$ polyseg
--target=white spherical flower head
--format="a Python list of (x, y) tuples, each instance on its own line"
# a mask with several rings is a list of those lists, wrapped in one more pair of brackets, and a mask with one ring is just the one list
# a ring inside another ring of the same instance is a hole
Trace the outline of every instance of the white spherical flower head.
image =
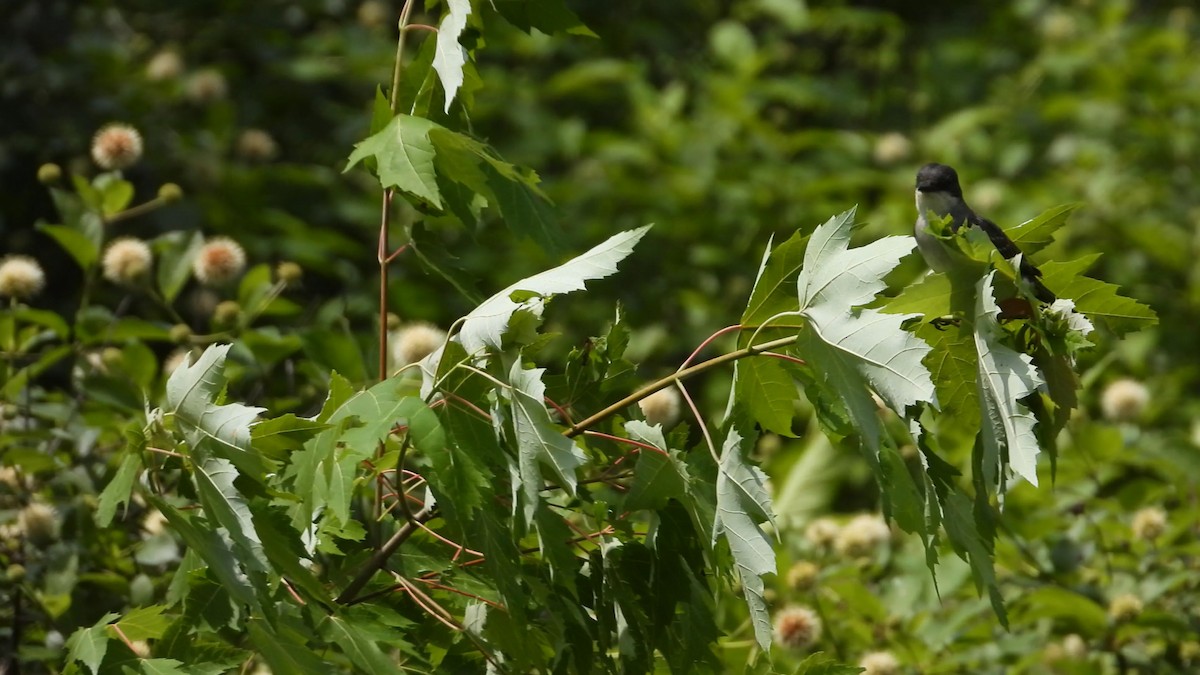
[(1083, 660), (1087, 657), (1088, 651), (1087, 643), (1080, 635), (1072, 633), (1064, 637), (1061, 644), (1064, 655), (1075, 660)]
[(196, 277), (202, 284), (209, 286), (221, 286), (237, 278), (245, 270), (246, 256), (244, 249), (236, 242), (226, 237), (216, 237), (204, 244), (198, 253), (193, 263), (193, 270)]
[(890, 529), (880, 516), (872, 514), (861, 514), (850, 520), (840, 531), (834, 542), (835, 549), (842, 555), (853, 557), (859, 557), (868, 555), (880, 544), (890, 539)]
[(1116, 597), (1111, 600), (1108, 610), (1108, 614), (1113, 621), (1118, 623), (1129, 621), (1137, 617), (1142, 611), (1144, 606), (1142, 600), (1137, 596), (1129, 593), (1125, 593)]
[(837, 538), (841, 530), (841, 526), (837, 522), (830, 518), (822, 517), (811, 521), (805, 530), (805, 537), (811, 545), (817, 548), (824, 549), (830, 547)]
[(641, 400), (638, 404), (649, 425), (661, 425), (665, 428), (669, 428), (680, 420), (682, 400), (679, 391), (672, 386), (657, 391)]
[(119, 285), (132, 286), (146, 279), (153, 264), (153, 255), (147, 243), (137, 238), (128, 237), (115, 240), (107, 247), (102, 260), (103, 276), (110, 281)]
[(179, 348), (175, 350), (168, 355), (163, 363), (163, 371), (166, 376), (169, 376), (180, 367), (188, 363), (191, 351), (190, 349)]
[(900, 672), (900, 665), (898, 659), (891, 653), (886, 651), (870, 652), (863, 656), (859, 663), (860, 667), (865, 669), (864, 675), (895, 675)]
[(37, 261), (30, 257), (17, 255), (8, 257), (0, 261), (0, 296), (23, 300), (28, 299), (41, 292), (45, 285), (45, 275)]
[(1150, 393), (1147, 387), (1139, 381), (1129, 378), (1123, 378), (1110, 383), (1103, 392), (1101, 398), (1101, 407), (1104, 417), (1110, 421), (1121, 422), (1130, 422), (1135, 421), (1141, 417), (1150, 401)]
[(882, 165), (890, 165), (905, 160), (911, 155), (912, 143), (906, 136), (898, 132), (890, 132), (878, 137), (873, 152), (876, 162)]
[(393, 358), (397, 367), (403, 367), (420, 361), (440, 348), (446, 339), (446, 333), (435, 326), (427, 323), (415, 323), (404, 326), (395, 332), (392, 340)]
[(143, 143), (141, 135), (134, 127), (124, 124), (110, 124), (100, 129), (93, 138), (91, 150), (92, 158), (99, 167), (106, 170), (120, 170), (130, 167), (139, 160), (143, 152)]
[(1151, 507), (1141, 509), (1135, 513), (1131, 526), (1132, 533), (1136, 538), (1148, 541), (1152, 541), (1161, 535), (1166, 530), (1167, 518), (1165, 511), (1159, 508)]
[(272, 136), (266, 131), (259, 129), (246, 129), (239, 136), (236, 143), (236, 151), (242, 158), (252, 161), (267, 161), (274, 158), (278, 152), (278, 145)]
[(225, 77), (218, 71), (210, 68), (196, 72), (188, 78), (185, 87), (185, 95), (194, 102), (202, 104), (211, 103), (226, 98), (228, 87)]
[(145, 72), (148, 80), (155, 81), (162, 81), (176, 78), (182, 74), (184, 67), (183, 61), (178, 52), (171, 49), (165, 49), (155, 54), (147, 64)]
[(18, 526), (20, 530), (29, 541), (36, 545), (46, 545), (57, 539), (59, 535), (59, 525), (57, 513), (53, 506), (40, 502), (33, 502), (20, 511), (18, 517)]
[(800, 606), (793, 606), (781, 610), (776, 616), (774, 624), (774, 639), (778, 645), (794, 650), (802, 650), (812, 647), (820, 638), (822, 631), (822, 624), (818, 615), (811, 608)]

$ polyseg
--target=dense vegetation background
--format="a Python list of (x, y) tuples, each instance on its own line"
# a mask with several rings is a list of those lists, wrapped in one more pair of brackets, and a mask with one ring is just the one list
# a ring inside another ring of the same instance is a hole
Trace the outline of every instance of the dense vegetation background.
[[(498, 20), (467, 36), (485, 47), (461, 95), (474, 98), (470, 129), (511, 161), (538, 171), (564, 231), (558, 255), (507, 234), (494, 220), (469, 231), (445, 218), (425, 225), (458, 259), (452, 263), (483, 297), (624, 229), (657, 224), (620, 274), (550, 312), (550, 360), (602, 331), (619, 300), (632, 333), (629, 355), (644, 380), (671, 371), (712, 331), (738, 320), (766, 239), (808, 229), (857, 203), (860, 240), (910, 232), (914, 169), (929, 160), (958, 166), (970, 203), (999, 223), (1011, 226), (1067, 201), (1080, 204), (1046, 258), (1103, 253), (1092, 273), (1158, 310), (1160, 325), (1118, 341), (1102, 334), (1083, 363), (1083, 409), (1064, 437), (1055, 486), (1021, 486), (1009, 496), (997, 558), (1013, 617), (1006, 633), (949, 553), (935, 594), (919, 543), (898, 535), (863, 557), (817, 548), (801, 534), (814, 517), (877, 511), (875, 484), (867, 468), (800, 424), (796, 440), (770, 435), (759, 445), (783, 525), (780, 560), (813, 562), (821, 583), (781, 574), (773, 589), (775, 606), (815, 605), (825, 620), (819, 648), (855, 664), (868, 652), (889, 651), (914, 672), (1051, 668), (1186, 672), (1200, 661), (1196, 534), (1200, 469), (1200, 379), (1193, 328), (1200, 323), (1200, 288), (1196, 158), (1200, 148), (1200, 22), (1190, 3), (1137, 3), (1112, 0), (962, 4), (931, 10), (928, 3), (805, 3), (797, 0), (673, 1), (573, 4), (595, 36), (526, 34)], [(166, 181), (181, 185), (185, 199), (120, 225), (124, 234), (150, 237), (173, 230), (236, 237), (253, 263), (299, 262), (304, 284), (287, 296), (297, 309), (271, 320), (307, 330), (299, 348), (313, 373), (335, 369), (356, 383), (371, 378), (377, 275), (378, 186), (362, 172), (341, 173), (352, 145), (367, 135), (375, 86), (390, 81), (397, 3), (347, 0), (130, 2), (53, 0), (3, 3), (0, 27), (0, 252), (33, 255), (48, 270), (48, 286), (35, 306), (70, 313), (82, 280), (77, 265), (34, 224), (58, 219), (36, 169), (46, 161), (88, 175), (91, 135), (109, 121), (132, 123), (145, 138), (145, 157), (124, 175), (147, 197)], [(70, 570), (36, 587), (37, 597), (70, 596), (71, 609), (25, 634), (46, 644), (31, 660), (62, 658), (62, 636), (138, 601), (136, 580), (147, 577), (161, 592), (167, 565), (128, 561), (129, 541), (106, 548), (86, 526), (89, 492), (65, 472), (5, 487), (3, 514), (17, 515), (31, 489), (57, 505), (65, 539), (83, 541)], [(447, 325), (475, 303), (409, 255), (393, 268), (390, 308), (403, 320)], [(231, 373), (230, 394), (247, 403), (310, 416), (321, 405), (324, 389), (258, 374), (251, 363)], [(754, 651), (738, 608), (719, 603), (717, 622), (732, 638), (719, 656), (731, 669)], [(201, 288), (186, 289), (181, 314), (200, 331), (207, 311)], [(1160, 532), (1130, 529), (1142, 508), (1166, 514)], [(720, 408), (729, 382), (717, 375), (701, 389), (713, 408)], [(17, 463), (4, 453), (32, 445), (10, 424), (0, 465)], [(899, 286), (924, 271), (916, 256), (895, 274)], [(1110, 607), (1130, 593), (1145, 613)], [(48, 382), (70, 378), (69, 368), (45, 373)], [(164, 329), (155, 356), (170, 352)]]

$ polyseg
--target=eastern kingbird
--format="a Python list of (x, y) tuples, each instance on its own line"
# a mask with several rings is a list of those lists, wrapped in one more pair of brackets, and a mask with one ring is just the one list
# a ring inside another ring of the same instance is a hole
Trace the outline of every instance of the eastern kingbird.
[[(1022, 253), (1017, 246), (998, 225), (976, 214), (964, 200), (957, 173), (951, 166), (929, 162), (918, 171), (916, 179), (916, 202), (918, 217), (915, 226), (915, 237), (920, 251), (931, 269), (938, 272), (946, 272), (960, 264), (955, 261), (962, 255), (951, 250), (928, 230), (927, 214), (931, 212), (939, 218), (951, 217), (950, 230), (957, 233), (964, 224), (977, 227), (986, 234), (993, 245), (1006, 259), (1011, 259)], [(1041, 272), (1023, 255), (1020, 262), (1020, 275), (1029, 284), (1038, 300), (1048, 303), (1055, 302), (1056, 296), (1041, 282)]]

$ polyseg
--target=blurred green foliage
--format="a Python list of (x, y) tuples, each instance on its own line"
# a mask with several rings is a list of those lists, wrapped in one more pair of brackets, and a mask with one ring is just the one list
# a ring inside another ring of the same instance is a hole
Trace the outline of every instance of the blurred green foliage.
[[(933, 8), (927, 3), (806, 3), (799, 0), (659, 1), (575, 4), (596, 37), (528, 35), (495, 21), (467, 37), (487, 45), (464, 94), (475, 99), (470, 128), (509, 160), (537, 170), (563, 224), (563, 251), (578, 252), (614, 233), (652, 222), (657, 225), (619, 278), (598, 282), (588, 295), (550, 309), (550, 326), (564, 335), (548, 351), (560, 356), (602, 330), (618, 300), (633, 332), (629, 356), (648, 378), (676, 365), (703, 339), (741, 314), (766, 238), (807, 229), (857, 203), (863, 241), (911, 229), (913, 170), (927, 160), (957, 165), (971, 204), (1007, 226), (1065, 202), (1082, 203), (1046, 256), (1061, 259), (1103, 253), (1094, 274), (1158, 310), (1161, 325), (1120, 342), (1101, 337), (1082, 369), (1085, 410), (1064, 435), (1056, 490), (1019, 488), (1006, 502), (1007, 542), (996, 552), (1014, 608), (1013, 634), (998, 633), (985, 601), (962, 601), (948, 620), (928, 581), (918, 541), (907, 541), (869, 564), (829, 559), (786, 536), (782, 556), (813, 557), (822, 567), (823, 599), (838, 611), (823, 645), (848, 662), (867, 650), (888, 647), (922, 672), (953, 672), (986, 662), (1035, 667), (1050, 636), (1083, 635), (1106, 668), (1165, 663), (1186, 673), (1185, 638), (1197, 630), (1194, 574), (1196, 505), (1200, 373), (1193, 330), (1200, 322), (1195, 156), (1200, 138), (1200, 19), (1191, 4), (1095, 0), (967, 4)], [(139, 128), (147, 146), (142, 162), (124, 174), (144, 202), (166, 181), (182, 185), (185, 200), (116, 226), (122, 234), (201, 233), (236, 237), (254, 263), (297, 262), (304, 268), (303, 286), (279, 321), (316, 327), (305, 345), (314, 382), (334, 367), (356, 380), (371, 372), (379, 204), (375, 183), (362, 171), (341, 172), (353, 145), (367, 135), (375, 86), (390, 81), (396, 3), (373, 0), (178, 1), (47, 0), (3, 3), (0, 24), (0, 252), (32, 254), (47, 268), (49, 287), (36, 306), (69, 313), (82, 279), (75, 262), (34, 225), (58, 217), (35, 172), (46, 161), (89, 176), (88, 141), (103, 124), (119, 120)], [(875, 487), (861, 462), (832, 453), (817, 432), (762, 447), (786, 532), (799, 532), (815, 514), (873, 509)], [(431, 218), (422, 224), (455, 255), (463, 276), (485, 295), (561, 260), (509, 235), (490, 213), (475, 229)], [(392, 312), (445, 326), (474, 303), (406, 254), (390, 278)], [(229, 372), (237, 399), (310, 413), (324, 392), (265, 377), (275, 364), (244, 359)], [(87, 568), (74, 605), (103, 607), (128, 593), (138, 570), (115, 548), (89, 560), (60, 561), (63, 569)], [(1136, 417), (1104, 423), (1100, 392), (1122, 375), (1145, 383), (1149, 399)], [(1147, 505), (1168, 510), (1167, 537), (1148, 542), (1113, 533)], [(157, 353), (130, 346), (122, 358), (147, 383), (166, 348), (166, 323), (150, 339)], [(1155, 611), (1131, 624), (1111, 622), (1104, 613), (1113, 596), (1135, 592)], [(67, 508), (69, 537), (119, 538), (90, 531), (89, 502), (81, 496)], [(942, 598), (973, 598), (968, 573), (948, 564), (939, 579)], [(208, 329), (203, 293), (189, 286), (184, 318), (197, 331)], [(780, 577), (778, 601), (812, 602)], [(899, 286), (924, 269), (915, 255), (895, 276)], [(743, 618), (732, 604), (720, 625), (734, 635)], [(719, 407), (727, 381), (704, 387), (709, 404)], [(404, 205), (397, 220), (408, 226), (424, 217)], [(71, 494), (80, 477), (67, 474), (56, 489)], [(88, 442), (119, 445), (119, 430)], [(725, 662), (746, 663), (733, 643)], [(173, 74), (164, 53), (176, 54), (182, 66)], [(426, 36), (415, 33), (413, 59)]]

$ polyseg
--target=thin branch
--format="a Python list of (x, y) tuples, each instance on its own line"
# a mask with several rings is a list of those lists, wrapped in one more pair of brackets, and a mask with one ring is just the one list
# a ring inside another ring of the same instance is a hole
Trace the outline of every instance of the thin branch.
[(718, 338), (730, 332), (739, 330), (743, 327), (739, 324), (725, 327), (717, 331), (704, 340), (680, 366), (678, 370), (682, 370), (688, 366), (699, 354), (702, 350)]
[(435, 507), (431, 505), (425, 507), (418, 512), (412, 515), (412, 519), (406, 522), (371, 556), (351, 582), (345, 588), (335, 601), (339, 604), (347, 605), (353, 603), (357, 594), (384, 565), (393, 553), (409, 538), (420, 529), (417, 523), (426, 523), (435, 516)]
[(740, 359), (761, 354), (764, 352), (791, 345), (798, 341), (798, 336), (790, 336), (747, 347), (727, 353), (678, 371), (638, 390), (628, 396), (564, 430), (563, 434), (568, 437), (576, 437), (589, 428), (619, 412), (628, 406), (654, 393), (688, 377)]

